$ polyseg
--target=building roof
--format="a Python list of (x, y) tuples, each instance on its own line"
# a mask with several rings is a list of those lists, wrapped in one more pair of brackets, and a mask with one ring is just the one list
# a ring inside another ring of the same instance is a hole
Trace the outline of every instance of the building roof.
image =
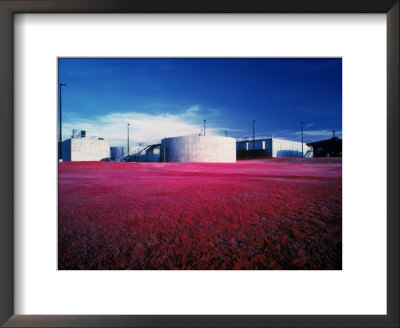
[(316, 147), (322, 147), (336, 144), (340, 144), (342, 143), (342, 139), (340, 139), (337, 137), (331, 137), (333, 138), (318, 141), (314, 142), (307, 143), (306, 142), (307, 146)]

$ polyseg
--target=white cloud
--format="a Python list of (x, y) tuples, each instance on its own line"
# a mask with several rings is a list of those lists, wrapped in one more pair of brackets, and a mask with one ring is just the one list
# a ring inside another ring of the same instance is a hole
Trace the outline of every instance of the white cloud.
[[(86, 130), (88, 137), (94, 136), (103, 138), (110, 141), (112, 145), (125, 145), (127, 141), (127, 123), (130, 123), (130, 141), (133, 145), (138, 142), (149, 141), (163, 138), (200, 133), (203, 126), (203, 120), (199, 116), (200, 106), (193, 105), (179, 114), (171, 114), (167, 113), (163, 114), (153, 115), (143, 113), (133, 112), (119, 113), (121, 112), (113, 112), (106, 115), (99, 116), (92, 120), (85, 119), (78, 116), (65, 113), (65, 117), (63, 123), (63, 140), (68, 139), (72, 133), (72, 129)], [(207, 135), (217, 134), (222, 129), (211, 129), (207, 128)], [(198, 123), (194, 123), (195, 119)]]
[(207, 110), (207, 114), (208, 113), (214, 116), (217, 116), (221, 114), (222, 109), (212, 108), (208, 108)]
[(189, 116), (196, 116), (198, 113), (200, 109), (200, 107), (196, 105), (193, 105), (189, 107), (186, 111), (184, 115)]

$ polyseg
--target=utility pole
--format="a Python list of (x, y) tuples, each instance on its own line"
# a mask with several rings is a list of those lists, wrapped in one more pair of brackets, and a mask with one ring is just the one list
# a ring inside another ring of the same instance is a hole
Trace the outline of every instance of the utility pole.
[(62, 87), (67, 85), (63, 83), (59, 83), (59, 102), (60, 100), (59, 109), (60, 113), (59, 114), (59, 134), (60, 138), (59, 143), (59, 162), (60, 160), (62, 161), (62, 122)]
[(130, 123), (127, 123), (127, 153), (129, 157), (129, 131)]
[(255, 158), (255, 120), (253, 120), (253, 152)]
[(304, 122), (302, 120), (301, 122), (301, 142), (302, 154), (301, 158), (302, 157), (304, 156), (303, 147), (303, 126)]
[(206, 120), (204, 120), (204, 137), (206, 134)]

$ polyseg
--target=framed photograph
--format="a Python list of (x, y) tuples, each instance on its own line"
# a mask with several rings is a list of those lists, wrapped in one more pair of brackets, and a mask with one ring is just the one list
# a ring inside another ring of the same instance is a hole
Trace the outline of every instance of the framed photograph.
[(398, 327), (399, 172), (399, 1), (303, 2), (292, 0), (281, 2), (180, 2), (93, 1), (86, 3), (63, 1), (6, 1), (1, 1), (1, 110), (3, 156), (1, 160), (1, 304), (0, 323), (6, 327), (28, 326), (252, 326), (279, 327), (321, 326)]
[[(342, 137), (342, 58), (186, 58), (58, 58), (60, 121), (58, 181), (58, 270), (342, 270)], [(292, 119), (285, 119), (290, 112)]]

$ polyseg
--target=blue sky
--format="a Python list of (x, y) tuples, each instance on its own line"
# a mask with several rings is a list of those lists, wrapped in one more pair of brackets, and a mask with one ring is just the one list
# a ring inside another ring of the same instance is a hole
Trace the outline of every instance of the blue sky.
[(255, 134), (300, 140), (300, 122), (304, 120), (304, 142), (330, 138), (333, 128), (341, 138), (342, 126), (342, 61), (338, 58), (303, 58), (299, 59), (257, 58), (239, 59), (177, 58), (152, 59), (148, 58), (59, 58), (59, 81), (68, 85), (62, 89), (63, 140), (69, 138), (73, 128), (86, 130), (88, 135), (109, 139), (112, 145), (126, 145), (127, 123), (131, 123), (130, 134), (132, 143), (168, 137), (200, 133), (203, 126), (203, 120), (207, 120), (207, 134), (225, 135), (225, 129), (229, 136), (237, 138), (252, 135), (252, 121), (255, 120)]

